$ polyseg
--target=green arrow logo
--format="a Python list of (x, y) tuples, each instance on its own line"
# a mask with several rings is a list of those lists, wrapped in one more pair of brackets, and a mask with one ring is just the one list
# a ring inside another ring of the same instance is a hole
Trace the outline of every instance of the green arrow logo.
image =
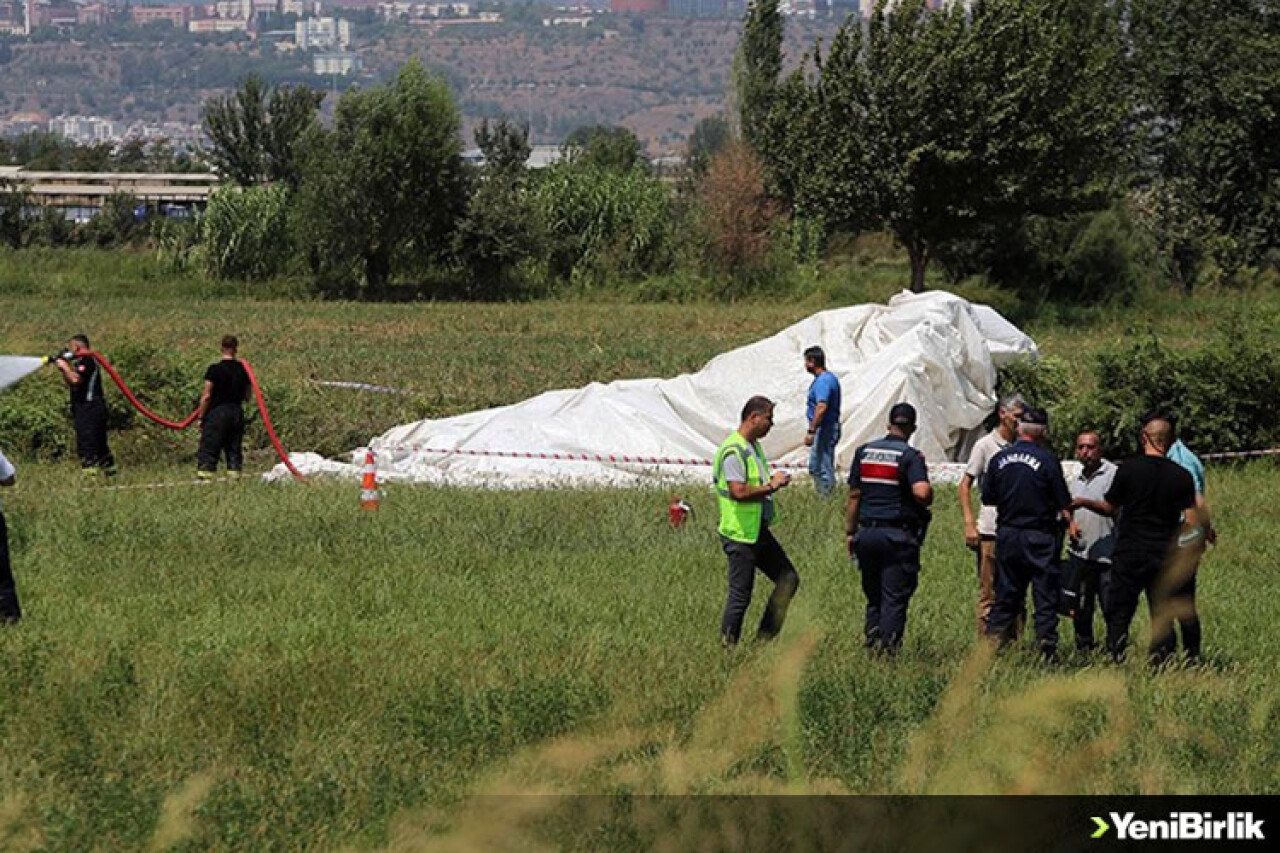
[(1097, 827), (1096, 831), (1091, 836), (1092, 839), (1097, 839), (1103, 836), (1110, 828), (1107, 822), (1101, 818), (1094, 816), (1092, 818)]

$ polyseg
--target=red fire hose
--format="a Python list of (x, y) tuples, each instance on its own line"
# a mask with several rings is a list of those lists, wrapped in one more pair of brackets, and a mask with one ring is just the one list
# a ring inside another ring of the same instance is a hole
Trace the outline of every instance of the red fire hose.
[[(194, 423), (199, 413), (198, 409), (181, 421), (170, 421), (152, 412), (139, 400), (113, 366), (101, 353), (91, 351), (87, 354), (94, 358), (103, 368), (134, 408), (145, 417), (162, 426), (176, 430), (186, 429)], [(262, 420), (269, 439), (279, 458), (295, 478), (302, 479), (303, 475), (291, 462), (276, 433), (268, 411), (264, 395), (251, 366), (246, 360), (239, 359), (248, 376)]]

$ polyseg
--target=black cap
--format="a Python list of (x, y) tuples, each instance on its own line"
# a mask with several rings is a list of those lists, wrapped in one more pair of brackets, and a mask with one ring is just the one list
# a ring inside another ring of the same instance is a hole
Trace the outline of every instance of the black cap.
[(915, 427), (917, 420), (917, 413), (915, 408), (910, 403), (903, 402), (894, 405), (891, 409), (889, 419), (889, 423), (893, 425)]
[(1031, 407), (1026, 407), (1023, 412), (1020, 418), (1020, 422), (1033, 425), (1047, 426), (1049, 418), (1046, 411), (1042, 409)]

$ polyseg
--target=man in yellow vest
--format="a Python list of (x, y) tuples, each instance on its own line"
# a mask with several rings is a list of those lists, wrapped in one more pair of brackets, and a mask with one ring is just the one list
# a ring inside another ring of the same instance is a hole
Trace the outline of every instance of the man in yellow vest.
[(722, 642), (730, 647), (738, 642), (744, 617), (751, 600), (755, 572), (757, 568), (773, 581), (775, 585), (757, 632), (757, 639), (770, 639), (780, 631), (788, 606), (799, 585), (799, 575), (768, 527), (776, 514), (772, 495), (791, 481), (785, 472), (771, 473), (759, 442), (773, 426), (774, 403), (764, 396), (753, 396), (744, 406), (739, 427), (717, 449), (713, 470), (720, 515), (719, 534), (728, 562), (728, 593), (721, 625)]

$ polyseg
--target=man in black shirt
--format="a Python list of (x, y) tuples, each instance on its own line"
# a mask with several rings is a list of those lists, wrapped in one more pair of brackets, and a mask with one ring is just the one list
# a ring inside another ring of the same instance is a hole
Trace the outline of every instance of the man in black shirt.
[(1048, 430), (1048, 416), (1041, 410), (1026, 408), (1017, 426), (1017, 440), (992, 456), (983, 480), (982, 504), (997, 507), (997, 518), (995, 600), (987, 621), (987, 633), (1005, 644), (1015, 638), (1014, 621), (1024, 602), (1028, 585), (1032, 587), (1035, 608), (1034, 621), (1040, 651), (1047, 663), (1056, 660), (1060, 573), (1061, 528), (1069, 526), (1074, 536), (1077, 530), (1067, 510), (1072, 500), (1058, 458), (1041, 444)]
[(1107, 615), (1107, 644), (1113, 660), (1122, 662), (1128, 645), (1128, 631), (1142, 591), (1146, 593), (1152, 623), (1149, 653), (1152, 664), (1162, 663), (1176, 649), (1170, 604), (1171, 592), (1167, 568), (1184, 515), (1189, 526), (1197, 525), (1194, 482), (1185, 469), (1165, 457), (1174, 437), (1169, 421), (1157, 418), (1147, 423), (1141, 434), (1142, 455), (1122, 463), (1103, 501), (1076, 498), (1072, 508), (1083, 508), (1108, 516), (1117, 516), (1116, 537)]
[(208, 479), (215, 475), (219, 457), (225, 452), (228, 475), (238, 477), (243, 467), (243, 453), (244, 417), (242, 405), (248, 398), (251, 388), (247, 372), (237, 357), (238, 339), (228, 334), (221, 341), (222, 359), (207, 368), (198, 414), (201, 425), (201, 439), (197, 457), (199, 478)]
[(80, 333), (69, 340), (67, 353), (56, 359), (55, 363), (69, 389), (71, 410), (76, 438), (76, 448), (84, 474), (115, 473), (115, 463), (107, 441), (107, 413), (99, 365), (93, 357), (88, 337)]

